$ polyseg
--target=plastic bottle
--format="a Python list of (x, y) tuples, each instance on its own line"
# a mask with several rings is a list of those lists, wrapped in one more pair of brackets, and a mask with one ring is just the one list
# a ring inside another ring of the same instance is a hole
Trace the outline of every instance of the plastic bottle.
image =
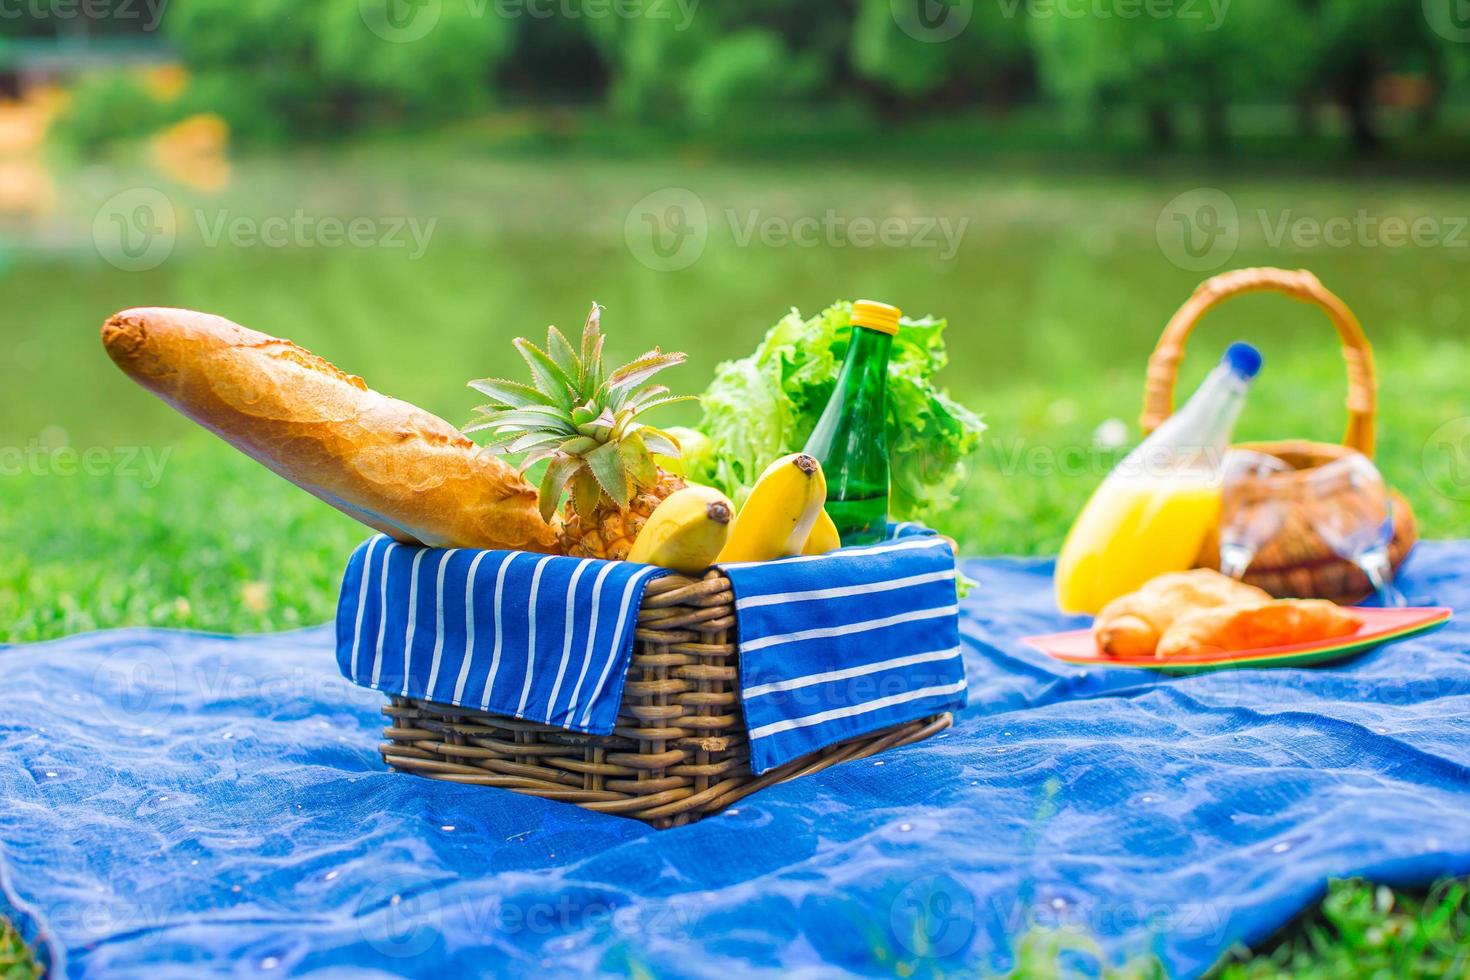
[(843, 545), (873, 543), (885, 537), (888, 512), (890, 471), (886, 434), (886, 378), (892, 342), (899, 329), (900, 309), (886, 304), (861, 299), (852, 305), (852, 337), (836, 386), (804, 449), (821, 463), (829, 491), (825, 508), (835, 525)]
[(1260, 352), (1246, 343), (1232, 344), (1220, 362), (1185, 405), (1119, 463), (1093, 495), (1072, 526), (1056, 565), (1055, 584), (1057, 604), (1064, 612), (1096, 614), (1108, 601), (1134, 590), (1159, 574), (1192, 568), (1209, 532), (1219, 523), (1221, 499), (1221, 464), (1251, 383), (1262, 363)]

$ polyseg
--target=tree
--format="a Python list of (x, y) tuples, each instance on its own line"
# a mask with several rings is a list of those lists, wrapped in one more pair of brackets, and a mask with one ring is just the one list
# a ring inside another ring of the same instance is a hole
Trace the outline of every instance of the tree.
[(1091, 113), (1112, 103), (1137, 107), (1143, 111), (1154, 147), (1167, 148), (1175, 142), (1174, 112), (1184, 105), (1200, 110), (1207, 142), (1217, 150), (1227, 144), (1226, 108), (1234, 102), (1293, 90), (1311, 62), (1299, 60), (1301, 39), (1308, 37), (1300, 10), (1263, 3), (1226, 5), (1118, 3), (1090, 7), (1087, 15), (1064, 14), (1067, 4), (1034, 6), (1028, 25), (1045, 89), (1075, 111)]
[(640, 15), (587, 21), (610, 71), (609, 104), (621, 114), (650, 122), (676, 122), (698, 129), (765, 112), (773, 105), (803, 101), (827, 92), (846, 37), (841, 17), (787, 0), (748, 0), (740, 4), (699, 6), (697, 16), (683, 17), (678, 4), (639, 0)]
[(413, 0), (249, 0), (173, 0), (163, 24), (195, 78), (190, 98), (224, 115), (236, 133), (254, 139), (287, 134), (329, 135), (383, 120), (418, 122), (457, 117), (482, 106), (490, 96), (493, 71), (513, 41), (512, 27), (488, 5), (478, 6), (459, 0), (416, 6)]
[(1005, 109), (1030, 90), (1033, 84), (1026, 24), (1026, 7), (1022, 1), (941, 6), (930, 0), (860, 0), (851, 43), (851, 58), (856, 75), (868, 83), (880, 105), (910, 110), (919, 105), (985, 102)]
[(1442, 49), (1450, 42), (1435, 36), (1422, 3), (1405, 4), (1402, 0), (1298, 0), (1310, 18), (1317, 41), (1311, 79), (1326, 90), (1347, 116), (1355, 147), (1364, 152), (1376, 149), (1383, 140), (1373, 114), (1373, 86), (1381, 75), (1391, 70), (1418, 69), (1443, 79), (1446, 55)]

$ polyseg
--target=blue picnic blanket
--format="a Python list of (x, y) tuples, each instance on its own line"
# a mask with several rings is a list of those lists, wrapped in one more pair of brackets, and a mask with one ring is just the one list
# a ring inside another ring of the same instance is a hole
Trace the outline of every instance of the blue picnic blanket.
[(1460, 614), (1448, 627), (1329, 668), (1244, 671), (1171, 679), (1126, 669), (1097, 672), (1053, 662), (1016, 639), (1076, 623), (1052, 612), (1048, 561), (967, 561), (979, 586), (962, 604), (960, 620), (970, 700), (953, 729), (931, 740), (770, 788), (699, 824), (667, 831), (518, 795), (386, 772), (377, 754), (382, 696), (339, 678), (332, 628), (239, 638), (153, 630), (111, 631), (0, 651), (8, 684), (0, 715), (0, 905), (60, 975), (195, 977), (211, 972), (572, 977), (635, 970), (665, 976), (824, 975), (839, 971), (917, 975), (1012, 966), (1016, 939), (1034, 929), (1058, 930), (1114, 960), (1150, 953), (1179, 975), (1197, 975), (1234, 942), (1259, 942), (1320, 896), (1328, 876), (1363, 874), (1391, 884), (1419, 884), (1470, 869), (1470, 542), (1421, 544), (1402, 583), (1414, 603), (1454, 605)]

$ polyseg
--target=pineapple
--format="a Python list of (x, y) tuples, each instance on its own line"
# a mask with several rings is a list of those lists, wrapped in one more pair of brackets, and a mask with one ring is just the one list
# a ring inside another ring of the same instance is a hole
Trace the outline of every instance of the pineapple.
[[(602, 358), (601, 307), (594, 303), (585, 324), (578, 352), (554, 326), (549, 327), (545, 351), (521, 337), (513, 343), (531, 370), (532, 384), (496, 379), (470, 381), (470, 386), (492, 400), (476, 410), (481, 416), (464, 430), (492, 432), (484, 450), (505, 454), (526, 454), (520, 464), (522, 472), (542, 460), (548, 464), (539, 485), (539, 504), (543, 518), (554, 524), (563, 552), (569, 556), (624, 560), (648, 517), (664, 498), (685, 485), (681, 478), (660, 468), (653, 456), (680, 457), (679, 442), (666, 432), (636, 421), (649, 408), (692, 399), (688, 396), (671, 396), (665, 386), (645, 384), (659, 371), (685, 361), (683, 353), (661, 353), (657, 348), (605, 375)], [(569, 496), (559, 520), (555, 515), (564, 495)]]

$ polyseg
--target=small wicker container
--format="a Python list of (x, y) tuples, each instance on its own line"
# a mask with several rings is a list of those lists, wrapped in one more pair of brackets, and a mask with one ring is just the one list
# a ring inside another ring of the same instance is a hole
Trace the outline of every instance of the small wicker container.
[(734, 599), (728, 578), (715, 569), (698, 579), (671, 574), (647, 585), (637, 621), (634, 650), (615, 731), (611, 736), (589, 735), (435, 702), (395, 696), (383, 712), (392, 720), (379, 751), (390, 768), (444, 780), (487, 786), (570, 803), (604, 813), (636, 818), (662, 829), (691, 823), (767, 786), (927, 738), (952, 724), (950, 713), (935, 715), (843, 742), (758, 776), (750, 772), (748, 743), (740, 701)]
[[(1305, 500), (1304, 487), (1315, 469), (1355, 451), (1372, 458), (1376, 407), (1376, 379), (1371, 347), (1352, 311), (1309, 272), (1268, 268), (1247, 268), (1220, 274), (1202, 283), (1170, 320), (1149, 360), (1144, 409), (1140, 420), (1144, 433), (1151, 432), (1171, 414), (1178, 367), (1189, 335), (1206, 313), (1230, 298), (1254, 292), (1276, 292), (1323, 309), (1339, 333), (1348, 376), (1348, 426), (1342, 445), (1296, 440), (1245, 444), (1241, 447), (1275, 456), (1293, 467), (1291, 472), (1263, 477), (1264, 487), (1256, 489), (1293, 502), (1280, 533), (1257, 554), (1244, 579), (1278, 597), (1324, 598), (1348, 605), (1373, 593), (1372, 584), (1360, 568), (1336, 555), (1313, 527), (1301, 501)], [(1394, 568), (1399, 567), (1418, 538), (1413, 510), (1400, 493), (1392, 492), (1395, 535), (1389, 551)], [(1197, 564), (1219, 568), (1218, 535), (1206, 541)], [(1354, 507), (1350, 494), (1330, 501), (1331, 506)]]

